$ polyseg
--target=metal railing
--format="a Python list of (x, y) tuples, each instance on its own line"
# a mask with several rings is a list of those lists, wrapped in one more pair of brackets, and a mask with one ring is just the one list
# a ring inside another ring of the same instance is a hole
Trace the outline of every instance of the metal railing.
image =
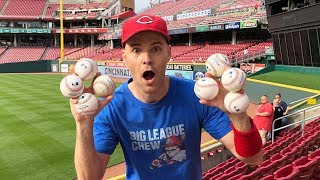
[[(302, 135), (304, 135), (304, 129), (306, 122), (308, 122), (310, 120), (315, 119), (320, 117), (320, 113), (312, 117), (306, 118), (306, 111), (309, 110), (314, 109), (320, 107), (320, 104), (319, 104), (303, 109), (302, 109), (287, 115), (280, 117), (276, 119), (272, 122), (272, 129), (271, 133), (272, 139), (272, 143), (274, 143), (275, 138), (274, 136), (275, 132), (289, 127), (294, 126), (297, 124), (301, 124)], [(275, 124), (277, 121), (281, 121), (283, 118), (287, 118), (294, 115), (301, 114), (299, 113), (303, 113), (303, 119), (299, 121), (297, 121), (293, 123), (283, 126), (279, 128), (275, 129)]]

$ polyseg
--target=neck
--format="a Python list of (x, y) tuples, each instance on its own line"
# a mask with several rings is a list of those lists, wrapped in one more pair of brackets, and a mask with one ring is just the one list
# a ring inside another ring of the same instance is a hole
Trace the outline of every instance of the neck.
[(128, 88), (129, 86), (129, 89), (136, 98), (142, 102), (147, 103), (155, 103), (160, 101), (167, 93), (169, 89), (169, 82), (170, 80), (168, 76), (165, 76), (163, 84), (161, 84), (161, 86), (156, 89), (158, 90), (151, 92), (145, 92), (140, 88), (133, 82), (129, 83)]

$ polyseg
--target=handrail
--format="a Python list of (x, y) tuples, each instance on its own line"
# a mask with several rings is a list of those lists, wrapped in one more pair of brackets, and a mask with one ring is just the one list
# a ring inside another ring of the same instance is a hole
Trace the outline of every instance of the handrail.
[[(284, 116), (278, 118), (274, 120), (273, 119), (272, 125), (272, 129), (271, 133), (272, 137), (272, 143), (274, 143), (274, 132), (277, 131), (281, 130), (294, 125), (299, 124), (301, 123), (302, 127), (302, 135), (304, 134), (304, 130), (305, 122), (315, 118), (320, 117), (320, 114), (313, 117), (309, 118), (306, 119), (305, 114), (307, 110), (313, 109), (319, 107), (320, 107), (320, 104), (318, 104), (316, 105), (302, 109), (297, 111)], [(303, 112), (303, 120), (298, 121), (281, 127), (276, 129), (274, 127), (276, 122), (283, 119), (284, 118), (295, 115), (300, 113)]]

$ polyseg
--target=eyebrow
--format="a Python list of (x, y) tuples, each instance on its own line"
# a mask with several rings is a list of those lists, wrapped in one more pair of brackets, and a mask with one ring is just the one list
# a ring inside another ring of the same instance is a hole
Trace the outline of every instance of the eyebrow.
[[(162, 45), (163, 43), (159, 41), (156, 41), (152, 43), (151, 46), (158, 45)], [(141, 44), (139, 43), (133, 42), (135, 43), (129, 44), (131, 47), (137, 46), (141, 46)]]

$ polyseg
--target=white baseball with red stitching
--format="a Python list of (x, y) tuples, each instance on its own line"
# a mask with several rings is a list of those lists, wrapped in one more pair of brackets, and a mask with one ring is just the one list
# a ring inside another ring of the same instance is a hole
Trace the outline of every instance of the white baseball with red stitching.
[(224, 101), (224, 105), (227, 110), (232, 113), (240, 113), (245, 112), (249, 105), (249, 98), (244, 92), (243, 94), (235, 92), (230, 92), (225, 96)]
[(81, 79), (86, 80), (90, 80), (94, 78), (98, 71), (98, 67), (95, 61), (89, 58), (81, 58), (75, 65), (75, 72)]
[(84, 93), (78, 97), (78, 102), (75, 106), (77, 112), (82, 115), (91, 115), (95, 113), (98, 108), (98, 100), (93, 94), (89, 93)]
[(230, 68), (226, 70), (225, 70), (221, 77), (221, 82), (224, 88), (232, 92), (236, 92), (240, 90), (245, 86), (246, 80), (246, 76), (245, 72), (238, 68)]
[(101, 97), (105, 97), (111, 95), (115, 91), (116, 87), (114, 81), (107, 75), (102, 75), (98, 77), (97, 77), (94, 82), (93, 87), (95, 94)]
[(213, 79), (208, 77), (204, 77), (196, 81), (194, 88), (194, 91), (197, 97), (201, 98), (199, 99), (210, 100), (216, 97), (219, 91), (219, 88), (217, 82)]
[(223, 73), (227, 68), (231, 66), (231, 65), (226, 55), (219, 53), (215, 53), (208, 57), (208, 59), (206, 61), (206, 68), (207, 72), (209, 72), (216, 77), (221, 77)]
[(62, 94), (66, 97), (71, 98), (76, 98), (80, 96), (83, 92), (84, 88), (83, 80), (78, 76), (74, 75), (67, 75), (61, 80), (60, 85), (60, 90)]

